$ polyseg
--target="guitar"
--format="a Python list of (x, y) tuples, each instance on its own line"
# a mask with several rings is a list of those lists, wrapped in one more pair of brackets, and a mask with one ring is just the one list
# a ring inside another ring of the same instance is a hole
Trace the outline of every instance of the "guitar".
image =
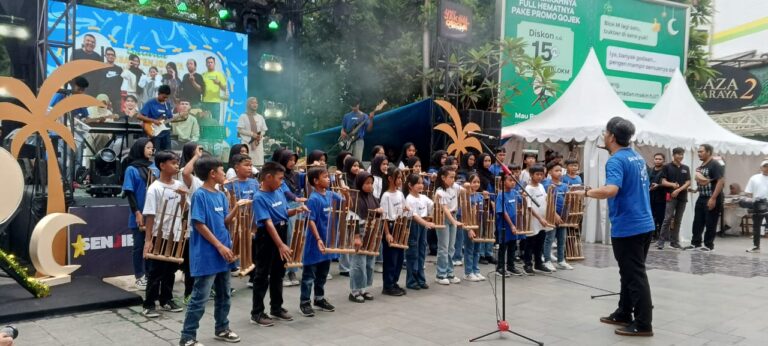
[(156, 124), (150, 121), (143, 121), (142, 127), (146, 135), (151, 138), (155, 137), (159, 135), (164, 131), (168, 130), (170, 129), (166, 126), (166, 122), (165, 118), (160, 119), (160, 124)]
[[(340, 146), (342, 150), (347, 151), (351, 149), (353, 144), (359, 139), (359, 130), (362, 126), (367, 124), (367, 121), (363, 120), (358, 122), (358, 124), (353, 127), (351, 131), (347, 132), (346, 139), (340, 136), (338, 140), (338, 146)], [(382, 100), (375, 108), (371, 113), (375, 113), (382, 110), (387, 104), (387, 100)], [(360, 112), (364, 117), (365, 113)]]

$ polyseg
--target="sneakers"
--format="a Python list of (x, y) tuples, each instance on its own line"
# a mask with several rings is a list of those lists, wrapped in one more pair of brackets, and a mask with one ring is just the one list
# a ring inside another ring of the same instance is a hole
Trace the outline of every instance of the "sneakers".
[(526, 275), (534, 276), (535, 274), (535, 273), (532, 266), (524, 266), (524, 271)]
[(552, 272), (556, 272), (557, 271), (555, 267), (551, 262), (548, 261), (544, 263), (544, 266)]
[(160, 310), (170, 312), (179, 312), (183, 311), (183, 307), (178, 304), (173, 300), (171, 300), (166, 303), (160, 306)]
[(382, 289), (382, 293), (383, 295), (396, 296), (403, 296), (405, 293), (399, 289), (395, 288), (397, 287), (393, 287), (391, 288), (386, 288)]
[(218, 340), (232, 343), (236, 343), (241, 341), (240, 337), (235, 333), (228, 329), (225, 330), (215, 333), (214, 339)]
[(369, 292), (362, 292), (362, 296), (365, 300), (370, 301), (374, 300), (374, 296)]
[(564, 261), (560, 262), (558, 262), (557, 267), (558, 269), (565, 270), (572, 270), (574, 269), (571, 265)]
[(441, 285), (450, 285), (451, 282), (446, 278), (436, 278), (436, 282)]
[(257, 318), (251, 317), (250, 322), (251, 324), (255, 324), (262, 327), (270, 327), (274, 325), (274, 321), (265, 314), (263, 313), (256, 317)]
[(633, 323), (625, 327), (621, 328), (615, 330), (615, 334), (623, 336), (635, 336), (650, 337), (654, 335), (652, 329), (641, 329), (634, 323)]
[(672, 243), (671, 242), (670, 247), (677, 249), (682, 249), (682, 246), (678, 243)]
[(664, 250), (664, 245), (658, 245), (655, 247), (659, 250)]
[(497, 264), (497, 260), (492, 256), (489, 256), (487, 257), (488, 261), (489, 264), (493, 264), (493, 265)]
[(230, 274), (233, 277), (239, 277), (240, 275), (240, 268), (238, 267), (231, 269)]
[(459, 260), (456, 260), (452, 262), (453, 266), (461, 266), (463, 265), (463, 261)]
[(309, 301), (305, 302), (302, 302), (299, 307), (300, 309), (301, 314), (306, 317), (311, 317), (315, 316), (315, 313), (311, 306), (311, 305)]
[(360, 303), (364, 303), (365, 301), (364, 296), (363, 298), (362, 294), (356, 294), (350, 293), (348, 298), (351, 302)]
[(247, 288), (253, 289), (254, 285), (252, 281), (248, 281), (247, 284)]
[(701, 246), (703, 247), (699, 247), (698, 250), (702, 252), (710, 252), (714, 250), (710, 248), (705, 246)]
[(331, 304), (324, 298), (323, 299), (315, 300), (314, 302), (314, 306), (318, 308), (319, 310), (327, 312), (333, 312), (335, 311), (335, 307)]
[(533, 268), (537, 271), (545, 273), (552, 273), (552, 271), (544, 265), (537, 265)]
[(467, 275), (465, 275), (464, 278), (465, 281), (474, 282), (478, 282), (481, 280), (473, 273)]
[(481, 264), (485, 265), (489, 264), (489, 262), (487, 258), (487, 257), (484, 256), (479, 259), (479, 264)]
[(457, 277), (453, 276), (455, 277), (452, 277), (448, 279), (451, 284), (457, 284), (461, 282), (461, 280)]
[(290, 286), (296, 286), (300, 284), (300, 282), (297, 277), (295, 272), (288, 272), (287, 278), (290, 280)]
[(327, 273), (326, 280), (332, 280), (333, 278), (333, 276), (329, 273), (328, 275)]
[(701, 248), (701, 245), (688, 245), (688, 246), (681, 248), (684, 250), (693, 250)]
[(604, 323), (609, 324), (624, 326), (629, 326), (632, 322), (632, 321), (631, 317), (624, 316), (620, 315), (615, 312), (608, 315), (610, 316), (602, 317), (600, 318), (600, 322)]
[(514, 267), (512, 268), (507, 270), (507, 273), (514, 276), (522, 276), (523, 274), (523, 272), (518, 269)]
[(156, 318), (160, 316), (160, 315), (154, 307), (152, 308), (144, 308), (141, 313), (141, 315), (147, 318)]
[(147, 279), (146, 276), (142, 276), (142, 277), (136, 280), (135, 283), (135, 287), (139, 290), (146, 290), (147, 283)]
[(486, 277), (479, 273), (475, 273), (474, 275), (480, 280), (478, 281), (486, 281)]
[(282, 283), (283, 287), (288, 287), (292, 286), (292, 283), (290, 279), (286, 276), (283, 280), (284, 281)]
[(748, 253), (760, 253), (760, 247), (754, 247), (745, 251)]
[(510, 277), (510, 272), (502, 270), (496, 270), (495, 273), (496, 276), (503, 277)]
[(279, 311), (271, 312), (270, 314), (273, 319), (275, 319), (283, 321), (293, 321), (293, 317), (289, 314), (287, 310), (283, 308), (282, 307)]
[(429, 289), (429, 285), (427, 283), (423, 283), (418, 286), (422, 289)]
[(204, 346), (204, 345), (196, 340), (192, 339), (192, 340), (180, 341), (179, 344), (181, 346)]

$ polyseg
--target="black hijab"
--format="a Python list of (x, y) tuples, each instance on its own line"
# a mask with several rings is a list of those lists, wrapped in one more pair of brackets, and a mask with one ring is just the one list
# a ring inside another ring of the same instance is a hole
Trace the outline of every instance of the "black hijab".
[(382, 172), (380, 167), (384, 160), (388, 160), (387, 159), (385, 155), (379, 155), (374, 158), (373, 159), (371, 163), (371, 175), (381, 177), (385, 177), (386, 173), (387, 172)]
[(133, 144), (125, 161), (125, 167), (132, 166), (137, 168), (142, 178), (146, 182), (148, 178), (147, 174), (149, 168), (152, 164), (152, 162), (144, 156), (144, 149), (146, 145), (151, 139), (144, 137), (136, 140)]
[(323, 158), (327, 165), (327, 154), (321, 150), (314, 150), (308, 155), (307, 160), (307, 165), (311, 165), (315, 162), (321, 160), (319, 159)]
[(287, 167), (287, 163), (293, 158), (295, 163), (298, 159), (298, 155), (289, 150), (283, 150), (278, 160), (278, 161), (285, 169), (284, 177), (285, 181), (292, 193), (297, 194), (300, 192), (299, 182), (298, 175), (294, 170)]
[(486, 157), (490, 157), (493, 163), (494, 158), (489, 154), (483, 152), (476, 160), (476, 165), (478, 174), (481, 182), (480, 191), (486, 191), (489, 186), (493, 186), (495, 183), (495, 178), (492, 172), (488, 169), (484, 167), (483, 162)]
[(373, 193), (367, 193), (363, 191), (363, 186), (368, 178), (372, 178), (371, 174), (365, 171), (361, 171), (355, 178), (355, 187), (358, 191), (358, 199), (356, 213), (363, 221), (367, 216), (369, 210), (378, 208), (379, 204), (375, 198), (374, 199)]

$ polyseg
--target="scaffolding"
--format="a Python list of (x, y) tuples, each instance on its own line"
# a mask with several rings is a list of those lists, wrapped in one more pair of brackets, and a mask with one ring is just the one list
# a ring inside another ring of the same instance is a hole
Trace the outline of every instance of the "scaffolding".
[[(48, 57), (51, 57), (55, 64), (59, 66), (65, 63), (69, 60), (70, 50), (74, 48), (76, 29), (76, 16), (77, 0), (63, 0), (65, 7), (64, 11), (58, 14), (52, 14), (49, 19), (48, 0), (37, 0), (36, 43), (36, 51), (35, 55), (37, 66), (35, 85), (38, 90), (47, 76), (47, 65)], [(64, 28), (64, 35), (63, 40), (52, 39), (51, 35), (61, 24)], [(53, 52), (57, 49), (63, 49), (63, 61)]]

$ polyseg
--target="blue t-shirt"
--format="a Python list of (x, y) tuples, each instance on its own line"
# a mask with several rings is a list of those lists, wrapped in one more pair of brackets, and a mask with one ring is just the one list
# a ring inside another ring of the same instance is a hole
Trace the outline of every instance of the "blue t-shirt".
[[(142, 177), (139, 171), (139, 169), (133, 166), (129, 166), (125, 172), (124, 182), (122, 187), (123, 191), (132, 191), (136, 199), (137, 207), (140, 212), (143, 211), (146, 197), (147, 187), (147, 182)], [(134, 212), (130, 212), (128, 224), (129, 228), (138, 228)], [(153, 163), (149, 168), (152, 173), (155, 177), (159, 177), (159, 172)]]
[[(80, 119), (87, 118), (89, 114), (87, 108), (78, 108), (71, 111), (72, 115), (76, 118)], [(50, 108), (52, 108), (66, 97), (65, 95), (59, 92), (57, 92), (53, 97), (49, 105)]]
[(288, 203), (282, 190), (278, 188), (278, 190), (270, 192), (259, 190), (254, 196), (253, 208), (254, 222), (258, 227), (264, 227), (266, 219), (271, 219), (273, 223), (287, 222), (288, 218)]
[(247, 178), (245, 181), (238, 180), (225, 184), (225, 188), (230, 192), (234, 191), (236, 199), (237, 200), (245, 199), (249, 200), (253, 200), (255, 193), (259, 191), (259, 182), (252, 178)]
[[(331, 203), (343, 201), (343, 197), (336, 192), (328, 191), (323, 195), (315, 191), (310, 196), (306, 204), (310, 211), (310, 218), (315, 224), (320, 238), (327, 244), (327, 230), (329, 218), (331, 211)], [(303, 258), (303, 265), (310, 265), (333, 259), (330, 254), (322, 254), (317, 244), (317, 240), (312, 233), (311, 229), (308, 226)]]
[(498, 176), (501, 175), (502, 171), (502, 170), (501, 166), (497, 163), (493, 163), (488, 169), (494, 176)]
[[(556, 185), (556, 214), (561, 215), (563, 210), (565, 198), (565, 194), (567, 193), (569, 186), (561, 181), (560, 185)], [(549, 186), (553, 184), (552, 180), (548, 178), (543, 181), (542, 184), (545, 190), (548, 192)]]
[(160, 103), (156, 98), (152, 98), (152, 99), (146, 102), (142, 108), (140, 113), (144, 116), (153, 119), (159, 119), (163, 117), (169, 119), (173, 117), (171, 104), (168, 102)]
[(194, 225), (201, 223), (206, 225), (220, 243), (231, 248), (232, 244), (230, 234), (225, 225), (225, 219), (229, 209), (229, 204), (223, 192), (211, 192), (204, 188), (200, 188), (193, 194), (192, 199), (190, 216), (193, 226), (190, 232), (189, 248), (190, 270), (192, 276), (196, 277), (216, 274), (222, 272), (229, 271), (230, 265), (219, 253), (217, 249), (197, 231)]
[(504, 192), (503, 195), (504, 199), (502, 201), (502, 193), (497, 194), (496, 201), (496, 210), (497, 216), (496, 220), (497, 236), (497, 242), (502, 242), (501, 232), (506, 231), (506, 240), (507, 242), (520, 239), (525, 239), (525, 235), (513, 235), (512, 230), (504, 217), (503, 213), (506, 212), (514, 224), (517, 225), (516, 214), (517, 204), (520, 197), (517, 191), (513, 190)]
[(563, 183), (569, 186), (576, 185), (583, 185), (583, 182), (580, 176), (578, 175), (572, 178), (568, 174), (564, 174), (561, 179)]
[(630, 148), (622, 148), (612, 155), (606, 163), (606, 185), (613, 185), (619, 188), (617, 195), (608, 199), (609, 217), (611, 224), (611, 237), (627, 237), (652, 231), (655, 229), (650, 207), (649, 182), (645, 161), (642, 156)]
[(353, 130), (355, 126), (356, 126), (362, 122), (363, 124), (358, 131), (358, 135), (359, 139), (363, 139), (366, 133), (367, 128), (367, 124), (369, 120), (367, 114), (355, 112), (351, 112), (344, 115), (342, 123), (342, 127), (351, 137), (352, 133), (348, 133)]

